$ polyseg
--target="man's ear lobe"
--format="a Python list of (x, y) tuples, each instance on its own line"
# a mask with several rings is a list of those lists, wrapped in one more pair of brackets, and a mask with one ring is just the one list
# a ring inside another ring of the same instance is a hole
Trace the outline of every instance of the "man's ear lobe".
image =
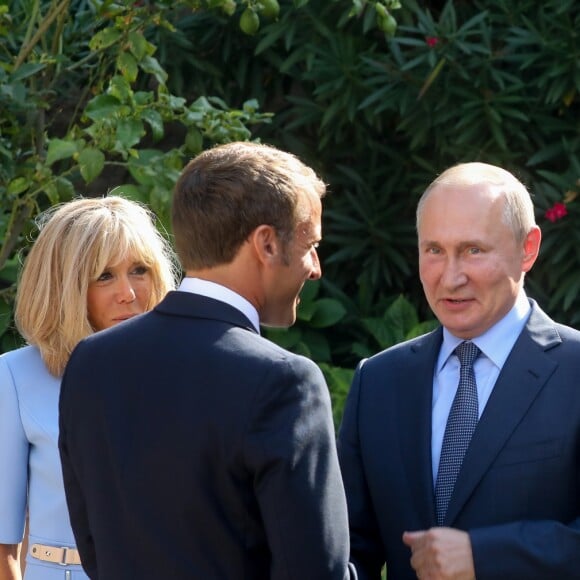
[(522, 265), (523, 272), (528, 272), (534, 264), (538, 256), (541, 242), (541, 231), (539, 227), (534, 226), (527, 235), (524, 241), (524, 253)]
[(280, 246), (279, 240), (275, 230), (271, 225), (259, 225), (250, 235), (250, 240), (256, 254), (262, 262), (265, 262), (277, 258), (279, 252)]

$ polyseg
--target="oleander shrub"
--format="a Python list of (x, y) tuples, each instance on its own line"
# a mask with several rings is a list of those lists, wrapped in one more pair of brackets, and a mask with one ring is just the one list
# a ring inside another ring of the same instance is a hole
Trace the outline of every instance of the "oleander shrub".
[[(102, 158), (91, 150), (103, 151), (105, 168), (119, 183), (128, 174), (126, 193), (142, 196), (163, 215), (172, 176), (180, 169), (181, 158), (225, 137), (207, 131), (236, 119), (255, 137), (296, 153), (319, 172), (329, 185), (323, 217), (322, 280), (306, 292), (295, 328), (271, 334), (274, 339), (319, 361), (332, 387), (338, 415), (352, 370), (360, 358), (434, 326), (418, 280), (414, 212), (419, 195), (436, 175), (454, 163), (476, 160), (502, 165), (522, 179), (533, 194), (544, 239), (540, 258), (527, 279), (527, 289), (557, 321), (580, 326), (580, 215), (578, 197), (580, 189), (580, 4), (574, 0), (424, 0), (279, 0), (269, 13), (260, 0), (213, 0), (221, 9), (192, 9), (193, 2), (134, 2), (119, 15), (100, 12), (95, 20), (95, 5), (113, 8), (119, 4), (78, 2), (74, 23), (55, 19), (46, 37), (15, 71), (14, 60), (34, 33), (34, 25), (6, 26), (6, 10), (0, 18), (1, 33), (8, 38), (13, 61), (2, 55), (0, 104), (0, 134), (1, 178), (8, 179), (14, 210), (1, 211), (3, 234), (11, 234), (8, 218), (20, 225), (38, 205), (87, 187), (77, 158), (88, 148), (84, 173), (96, 173)], [(125, 131), (107, 147), (95, 144), (107, 139), (106, 106), (111, 96), (118, 101)], [(54, 182), (27, 205), (29, 184), (45, 175)], [(195, 104), (213, 109), (205, 125), (199, 123), (200, 112), (179, 116)], [(53, 146), (52, 164), (42, 161), (54, 137), (71, 143)], [(116, 29), (103, 35), (98, 49), (88, 41), (104, 28)], [(13, 272), (14, 262), (7, 261), (0, 273)], [(102, 172), (91, 187), (103, 190)], [(170, 144), (167, 155), (156, 153), (167, 140)], [(144, 128), (144, 141), (131, 145)], [(22, 241), (22, 233), (2, 237)]]
[(271, 124), (258, 128), (260, 137), (299, 154), (319, 170), (330, 186), (325, 204), (322, 254), (324, 275), (318, 295), (340, 301), (345, 312), (325, 335), (331, 363), (352, 368), (363, 353), (373, 352), (380, 346), (364, 321), (369, 318), (380, 319), (401, 293), (413, 306), (421, 322), (432, 319), (418, 281), (414, 216), (418, 196), (436, 175), (449, 166), (462, 161), (478, 160), (502, 165), (522, 179), (533, 194), (545, 240), (541, 257), (528, 279), (528, 289), (556, 319), (572, 324), (580, 323), (578, 225), (577, 196), (579, 189), (580, 6), (572, 0), (504, 0), (428, 2), (406, 1), (391, 10), (399, 26), (391, 36), (377, 25), (377, 10), (373, 3), (360, 3), (358, 13), (349, 3), (329, 0), (312, 0), (298, 12), (289, 0), (280, 2), (282, 13), (277, 20), (264, 23), (253, 37), (240, 34), (233, 22), (213, 22), (208, 15), (191, 15), (178, 24), (179, 35), (190, 42), (185, 50), (160, 41), (167, 61), (176, 63), (171, 78), (185, 95), (188, 91), (216, 93), (234, 105), (251, 96), (275, 114)]

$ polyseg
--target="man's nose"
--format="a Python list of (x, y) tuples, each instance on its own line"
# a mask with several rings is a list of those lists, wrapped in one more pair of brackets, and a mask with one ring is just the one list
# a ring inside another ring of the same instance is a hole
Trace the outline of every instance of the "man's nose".
[(321, 278), (322, 274), (320, 261), (317, 253), (314, 248), (312, 251), (312, 269), (309, 278), (311, 280), (316, 280)]
[(464, 285), (467, 281), (467, 276), (460, 260), (455, 259), (451, 259), (446, 262), (442, 275), (442, 282), (445, 287), (450, 288), (455, 288)]

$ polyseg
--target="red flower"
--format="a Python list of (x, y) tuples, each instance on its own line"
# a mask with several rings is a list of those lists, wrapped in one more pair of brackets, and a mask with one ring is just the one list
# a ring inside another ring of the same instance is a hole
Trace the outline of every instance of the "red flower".
[(437, 37), (431, 36), (427, 36), (425, 39), (427, 45), (431, 48), (435, 47), (439, 42), (439, 38)]
[(546, 210), (545, 214), (545, 218), (552, 222), (555, 222), (560, 219), (567, 215), (568, 213), (565, 203), (560, 202), (556, 202), (552, 207)]

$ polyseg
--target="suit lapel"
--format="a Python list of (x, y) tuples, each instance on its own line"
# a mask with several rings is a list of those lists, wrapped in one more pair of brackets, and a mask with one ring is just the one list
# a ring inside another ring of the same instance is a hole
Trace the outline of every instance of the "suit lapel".
[(451, 525), (463, 506), (468, 501), (476, 486), (483, 477), (558, 365), (545, 354), (546, 350), (558, 345), (561, 341), (553, 322), (533, 303), (533, 309), (527, 324), (514, 346), (499, 376), (474, 434), (465, 458), (448, 508), (445, 525)]
[(442, 329), (439, 328), (416, 342), (411, 348), (409, 366), (413, 370), (408, 382), (398, 390), (398, 402), (401, 439), (401, 453), (418, 516), (420, 523), (426, 527), (435, 526), (435, 514), (432, 469), (431, 452), (432, 396), (433, 374), (442, 339)]

